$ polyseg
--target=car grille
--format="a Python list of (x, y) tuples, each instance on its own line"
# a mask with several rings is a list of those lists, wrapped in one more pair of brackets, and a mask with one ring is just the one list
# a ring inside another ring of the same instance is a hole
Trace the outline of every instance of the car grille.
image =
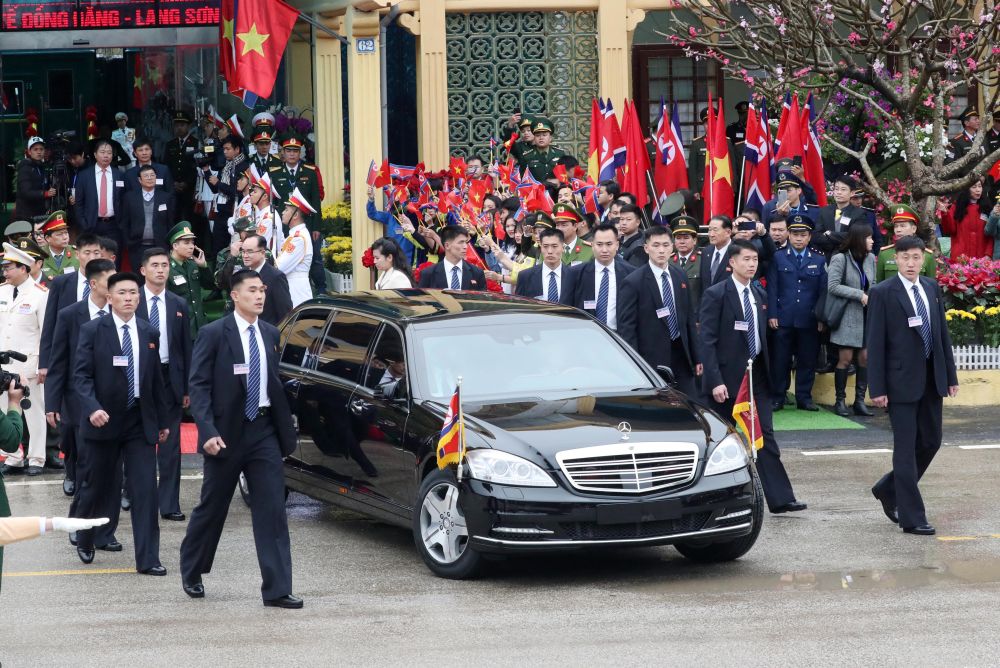
[(558, 452), (556, 458), (563, 472), (575, 488), (584, 491), (630, 493), (644, 493), (682, 485), (694, 478), (698, 457), (698, 447), (691, 443), (668, 442), (648, 443), (624, 443), (590, 447)]
[(711, 513), (703, 512), (685, 516), (679, 519), (636, 523), (616, 524), (599, 524), (590, 522), (560, 523), (560, 534), (574, 540), (614, 540), (651, 538), (655, 537), (702, 530)]

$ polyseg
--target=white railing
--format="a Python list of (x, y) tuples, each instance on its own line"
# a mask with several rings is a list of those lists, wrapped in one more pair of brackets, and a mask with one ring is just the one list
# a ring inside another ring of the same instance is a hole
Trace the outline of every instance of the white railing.
[(328, 284), (328, 289), (333, 292), (341, 293), (352, 292), (354, 289), (354, 282), (353, 275), (334, 273), (327, 271)]
[(969, 345), (967, 346), (957, 346), (953, 348), (955, 364), (958, 370), (993, 370), (1000, 369), (1000, 348), (980, 345)]

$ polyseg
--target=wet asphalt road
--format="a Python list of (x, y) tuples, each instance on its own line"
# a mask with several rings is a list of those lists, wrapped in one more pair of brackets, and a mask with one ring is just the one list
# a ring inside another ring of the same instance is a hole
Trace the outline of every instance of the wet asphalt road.
[[(767, 517), (756, 548), (738, 562), (707, 567), (690, 564), (671, 548), (645, 548), (514, 559), (495, 564), (484, 579), (456, 583), (432, 577), (413, 549), (410, 534), (293, 494), (288, 503), (297, 594), (305, 598), (305, 610), (289, 611), (262, 608), (248, 509), (236, 497), (212, 574), (205, 576), (207, 599), (192, 601), (181, 592), (177, 563), (185, 524), (163, 522), (161, 554), (169, 576), (159, 579), (120, 571), (134, 568), (129, 520), (124, 515), (118, 534), (126, 552), (98, 555), (91, 567), (81, 565), (63, 533), (7, 548), (0, 612), (4, 630), (0, 656), (4, 667), (33, 666), (426, 665), (452, 663), (571, 665), (887, 665), (997, 665), (1000, 648), (1000, 449), (943, 448), (921, 486), (938, 538), (907, 536), (886, 520), (867, 490), (891, 461), (888, 453), (806, 455), (818, 445), (867, 449), (887, 446), (874, 428), (865, 432), (825, 432), (805, 449), (796, 434), (780, 435), (787, 467), (799, 497), (811, 504), (806, 513)], [(7, 479), (14, 514), (64, 514), (67, 506), (55, 475), (42, 480)], [(946, 414), (952, 425), (945, 441), (956, 443), (992, 443), (1000, 440), (980, 412)], [(182, 507), (188, 512), (199, 492), (199, 479), (182, 482)], [(198, 460), (190, 457), (186, 474), (197, 475)]]

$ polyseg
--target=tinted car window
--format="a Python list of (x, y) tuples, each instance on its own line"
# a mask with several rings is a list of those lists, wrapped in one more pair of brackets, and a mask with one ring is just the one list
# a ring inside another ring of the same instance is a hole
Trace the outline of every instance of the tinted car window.
[(373, 390), (378, 386), (394, 382), (402, 381), (405, 388), (406, 367), (403, 342), (400, 334), (395, 328), (387, 326), (383, 330), (375, 347), (369, 363), (363, 385)]
[(327, 318), (330, 313), (329, 309), (307, 309), (300, 312), (294, 323), (284, 329), (283, 336), (284, 342), (281, 363), (305, 367), (310, 367), (310, 353), (314, 353), (318, 346)]
[(366, 353), (380, 324), (377, 320), (363, 316), (346, 312), (339, 312), (335, 316), (331, 325), (319, 347), (317, 371), (356, 383), (361, 383), (361, 371), (364, 364)]

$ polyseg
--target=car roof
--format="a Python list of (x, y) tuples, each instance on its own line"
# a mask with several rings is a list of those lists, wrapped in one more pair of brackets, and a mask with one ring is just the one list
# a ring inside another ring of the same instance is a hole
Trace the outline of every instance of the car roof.
[(498, 293), (444, 290), (413, 289), (367, 290), (348, 293), (328, 293), (305, 302), (302, 306), (317, 305), (348, 309), (399, 322), (404, 321), (415, 322), (434, 319), (443, 319), (480, 314), (496, 314), (502, 312), (513, 312), (535, 314), (541, 313), (574, 317), (587, 317), (583, 313), (572, 307)]

